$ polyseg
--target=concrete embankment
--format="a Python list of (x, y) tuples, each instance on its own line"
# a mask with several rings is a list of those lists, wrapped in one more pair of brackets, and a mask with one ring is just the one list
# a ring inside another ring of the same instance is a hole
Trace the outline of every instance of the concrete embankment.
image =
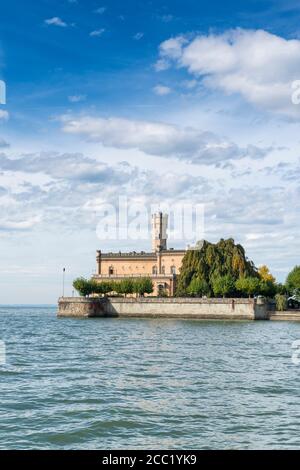
[(279, 311), (269, 312), (269, 320), (278, 321), (300, 321), (300, 310), (289, 310), (287, 311)]
[(208, 299), (186, 298), (117, 298), (87, 298), (78, 297), (74, 298), (60, 298), (58, 305), (58, 316), (63, 317), (127, 317), (150, 318), (167, 318), (190, 319), (217, 320), (264, 320), (268, 319), (267, 305), (263, 302), (259, 303), (252, 299)]

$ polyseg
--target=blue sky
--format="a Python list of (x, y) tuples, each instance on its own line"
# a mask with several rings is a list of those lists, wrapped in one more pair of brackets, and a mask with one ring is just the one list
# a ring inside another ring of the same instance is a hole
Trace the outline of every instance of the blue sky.
[(291, 101), (293, 81), (300, 80), (300, 7), (297, 1), (149, 1), (93, 1), (73, 0), (26, 2), (12, 0), (1, 5), (0, 40), (0, 78), (7, 84), (7, 103), (0, 108), (0, 303), (55, 302), (61, 290), (61, 269), (67, 267), (67, 293), (71, 292), (71, 280), (78, 275), (90, 275), (95, 268), (95, 249), (148, 249), (148, 241), (111, 243), (96, 237), (97, 211), (101, 203), (115, 203), (119, 195), (126, 194), (130, 201), (142, 201), (146, 204), (184, 202), (205, 203), (205, 238), (212, 241), (231, 236), (246, 247), (248, 256), (258, 264), (267, 263), (278, 279), (283, 280), (290, 269), (299, 262), (299, 131), (300, 107)]

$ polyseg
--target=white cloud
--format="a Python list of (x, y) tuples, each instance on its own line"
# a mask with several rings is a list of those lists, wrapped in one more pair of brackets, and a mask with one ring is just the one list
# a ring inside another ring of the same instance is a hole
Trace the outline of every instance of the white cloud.
[(105, 29), (103, 28), (101, 29), (95, 30), (89, 33), (91, 34), (88, 34), (92, 37), (100, 37), (105, 31)]
[(52, 17), (54, 18), (46, 19), (45, 22), (48, 25), (53, 25), (61, 27), (67, 27), (67, 23), (62, 20), (61, 18), (57, 17)]
[(165, 68), (173, 63), (178, 67), (186, 68), (189, 73), (200, 79), (205, 86), (212, 90), (220, 90), (227, 94), (238, 93), (249, 102), (265, 110), (292, 116), (300, 117), (300, 107), (292, 104), (291, 99), (292, 92), (291, 85), (294, 80), (300, 79), (300, 40), (294, 39), (286, 39), (263, 30), (252, 30), (234, 29), (219, 35), (212, 34), (208, 35), (200, 35), (191, 40), (181, 36), (169, 39), (160, 45), (160, 58), (156, 65), (156, 69), (160, 70), (163, 63)]
[(76, 103), (84, 101), (86, 99), (86, 95), (72, 95), (68, 97), (68, 100), (72, 103)]
[(242, 148), (227, 139), (213, 133), (191, 128), (182, 128), (169, 124), (157, 122), (132, 120), (121, 118), (101, 118), (86, 116), (75, 118), (67, 114), (61, 117), (64, 133), (81, 135), (90, 141), (101, 142), (104, 146), (127, 149), (138, 149), (147, 154), (156, 156), (173, 157), (193, 163), (214, 164), (221, 164), (230, 160), (246, 157), (253, 158), (262, 158), (270, 149), (259, 148), (252, 145)]
[(20, 221), (11, 220), (1, 221), (0, 224), (0, 231), (11, 231), (28, 230), (30, 229), (41, 221), (41, 218), (38, 216), (27, 219), (27, 220), (18, 220)]
[(155, 63), (154, 67), (157, 72), (166, 70), (170, 67), (170, 63), (166, 60), (164, 59), (160, 59)]
[(143, 38), (144, 34), (145, 33), (139, 32), (137, 33), (132, 37), (136, 40), (139, 40)]
[[(162, 166), (152, 171), (141, 168), (122, 163), (108, 164), (100, 160), (101, 153), (105, 159), (108, 153), (101, 148), (96, 158), (87, 157), (79, 153), (42, 153), (7, 156), (0, 152), (0, 231), (2, 255), (10, 254), (12, 244), (19, 249), (21, 263), (25, 268), (28, 264), (24, 257), (23, 248), (30, 246), (29, 254), (30, 264), (36, 253), (37, 265), (41, 255), (37, 250), (37, 246), (49, 250), (49, 240), (53, 240), (51, 254), (57, 253), (57, 232), (65, 239), (62, 245), (65, 253), (72, 253), (70, 246), (73, 234), (76, 234), (75, 250), (79, 240), (85, 240), (84, 246), (93, 246), (93, 232), (98, 222), (96, 201), (101, 197), (103, 202), (115, 204), (120, 191), (128, 196), (129, 203), (140, 197), (148, 205), (159, 203), (174, 204), (181, 202), (205, 203), (205, 238), (214, 241), (220, 238), (234, 237), (246, 247), (248, 256), (258, 264), (266, 263), (285, 273), (295, 262), (295, 253), (299, 253), (299, 210), (300, 192), (298, 182), (298, 174), (294, 174), (294, 179), (271, 187), (269, 179), (259, 182), (255, 169), (251, 178), (228, 178), (227, 170), (212, 170), (205, 175), (206, 168), (187, 167), (181, 173), (168, 166)], [(117, 124), (118, 133), (113, 129), (110, 139), (120, 140), (121, 146), (144, 144), (137, 140), (141, 131), (150, 146), (153, 139), (157, 144), (157, 152), (161, 144), (164, 151), (175, 151), (176, 145), (183, 146), (182, 136), (194, 146), (196, 139), (195, 132), (170, 126), (171, 142), (177, 132), (181, 134), (179, 140), (175, 140), (173, 146), (162, 138), (161, 142), (157, 142), (157, 133), (167, 133), (164, 127), (151, 128), (150, 122), (139, 122), (139, 127), (129, 122)], [(86, 262), (87, 276), (90, 272), (93, 255), (85, 250), (80, 261), (78, 271), (82, 270), (82, 263)], [(147, 249), (148, 243), (136, 241), (132, 244), (125, 240), (122, 248)], [(120, 250), (120, 240), (114, 246), (110, 242), (105, 248)], [(213, 142), (217, 137), (206, 132), (208, 142)], [(27, 243), (15, 243), (12, 236)], [(98, 240), (100, 249), (105, 244)], [(211, 174), (210, 180), (202, 176)], [(183, 241), (176, 246), (185, 246)], [(107, 128), (107, 140), (110, 132)]]
[(95, 13), (99, 14), (103, 14), (106, 10), (108, 8), (104, 7), (100, 7), (96, 9), (95, 12)]
[(167, 23), (173, 20), (174, 19), (173, 15), (169, 14), (165, 14), (167, 15), (164, 15), (160, 17), (163, 22)]
[(197, 80), (193, 79), (191, 80), (185, 80), (181, 83), (183, 87), (190, 90), (196, 87), (198, 83)]
[[(0, 153), (0, 221), (2, 232), (23, 230), (35, 227), (35, 223), (41, 222), (38, 228), (42, 230), (56, 230), (62, 225), (68, 230), (73, 229), (80, 230), (87, 229), (92, 230), (96, 221), (86, 214), (86, 208), (95, 209), (94, 202), (101, 195), (103, 202), (116, 203), (121, 189), (130, 199), (142, 196), (147, 203), (170, 200), (183, 196), (191, 200), (194, 191), (202, 192), (207, 194), (209, 186), (205, 177), (193, 176), (183, 173), (179, 175), (171, 171), (159, 172), (141, 169), (124, 162), (113, 165), (109, 165), (97, 159), (90, 158), (78, 153), (67, 154), (49, 152), (42, 153), (19, 155), (12, 158)], [(37, 175), (36, 182), (32, 182), (33, 175)], [(13, 187), (10, 183), (11, 178), (15, 182)]]
[(250, 233), (246, 234), (246, 240), (248, 241), (259, 240), (265, 238), (267, 236), (269, 236), (269, 234), (263, 233)]
[(154, 93), (160, 96), (162, 96), (170, 94), (172, 90), (168, 87), (163, 85), (158, 85), (153, 88)]
[(169, 39), (160, 44), (159, 50), (161, 58), (176, 60), (178, 60), (181, 58), (183, 51), (183, 46), (187, 44), (188, 40), (183, 36), (177, 36), (177, 37)]
[(0, 110), (0, 120), (8, 120), (9, 118), (9, 114), (8, 112), (4, 110)]

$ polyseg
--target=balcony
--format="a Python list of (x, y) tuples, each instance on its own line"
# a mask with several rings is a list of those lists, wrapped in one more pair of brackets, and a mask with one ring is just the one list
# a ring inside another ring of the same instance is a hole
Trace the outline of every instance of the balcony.
[(153, 279), (160, 278), (168, 278), (168, 279), (177, 277), (176, 276), (176, 275), (171, 273), (167, 274), (149, 274), (145, 273), (143, 274), (138, 274), (94, 274), (92, 277), (95, 279), (111, 279), (134, 278), (138, 278), (149, 277)]

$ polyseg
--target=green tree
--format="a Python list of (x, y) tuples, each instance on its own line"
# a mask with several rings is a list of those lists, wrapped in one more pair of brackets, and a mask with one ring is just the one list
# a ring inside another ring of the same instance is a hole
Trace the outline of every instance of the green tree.
[(110, 281), (111, 285), (111, 292), (114, 292), (118, 294), (123, 294), (123, 290), (122, 288), (121, 281)]
[(240, 277), (258, 277), (258, 273), (256, 268), (253, 263), (246, 258), (245, 251), (241, 245), (235, 244), (233, 239), (226, 240), (222, 239), (215, 244), (204, 241), (201, 248), (187, 251), (183, 259), (179, 277), (177, 281), (176, 295), (181, 296), (188, 295), (188, 289), (193, 278), (204, 279), (209, 286), (211, 292), (213, 291), (212, 286), (213, 279), (227, 275), (231, 276), (235, 281)]
[(95, 293), (101, 295), (105, 295), (113, 291), (114, 291), (114, 282), (112, 281), (100, 281), (102, 282), (91, 281), (95, 283), (94, 292)]
[(144, 294), (151, 294), (153, 291), (153, 283), (151, 279), (147, 277), (143, 277), (134, 281), (134, 286), (133, 288), (134, 292), (141, 296), (144, 296)]
[(293, 293), (293, 291), (299, 289), (300, 291), (300, 266), (295, 266), (292, 271), (288, 274), (286, 281), (286, 285), (288, 292)]
[(253, 277), (249, 276), (251, 277), (242, 277), (237, 280), (235, 284), (236, 288), (241, 294), (250, 296), (256, 294), (260, 293), (260, 281), (257, 277)]
[(95, 292), (95, 285), (90, 281), (82, 277), (79, 278), (75, 279), (73, 282), (73, 286), (76, 291), (81, 295), (79, 296), (87, 296)]
[(279, 294), (286, 295), (287, 293), (287, 289), (286, 285), (285, 285), (281, 283), (277, 283), (276, 286), (276, 292)]
[(235, 289), (235, 281), (234, 279), (231, 275), (227, 274), (223, 276), (218, 276), (212, 279), (212, 285), (213, 291), (215, 296), (223, 295), (221, 296), (225, 297), (228, 295), (232, 295), (234, 293)]
[(209, 285), (204, 279), (194, 278), (193, 278), (190, 283), (187, 289), (187, 293), (190, 295), (195, 296), (204, 295), (208, 295), (210, 294), (210, 290)]
[(128, 294), (132, 294), (134, 290), (134, 283), (132, 279), (128, 278), (125, 278), (120, 281), (116, 283), (116, 286), (115, 291), (119, 294), (124, 294), (125, 296)]
[(273, 298), (277, 292), (277, 287), (275, 283), (271, 280), (263, 280), (261, 279), (259, 283), (259, 293), (264, 296), (267, 297)]

